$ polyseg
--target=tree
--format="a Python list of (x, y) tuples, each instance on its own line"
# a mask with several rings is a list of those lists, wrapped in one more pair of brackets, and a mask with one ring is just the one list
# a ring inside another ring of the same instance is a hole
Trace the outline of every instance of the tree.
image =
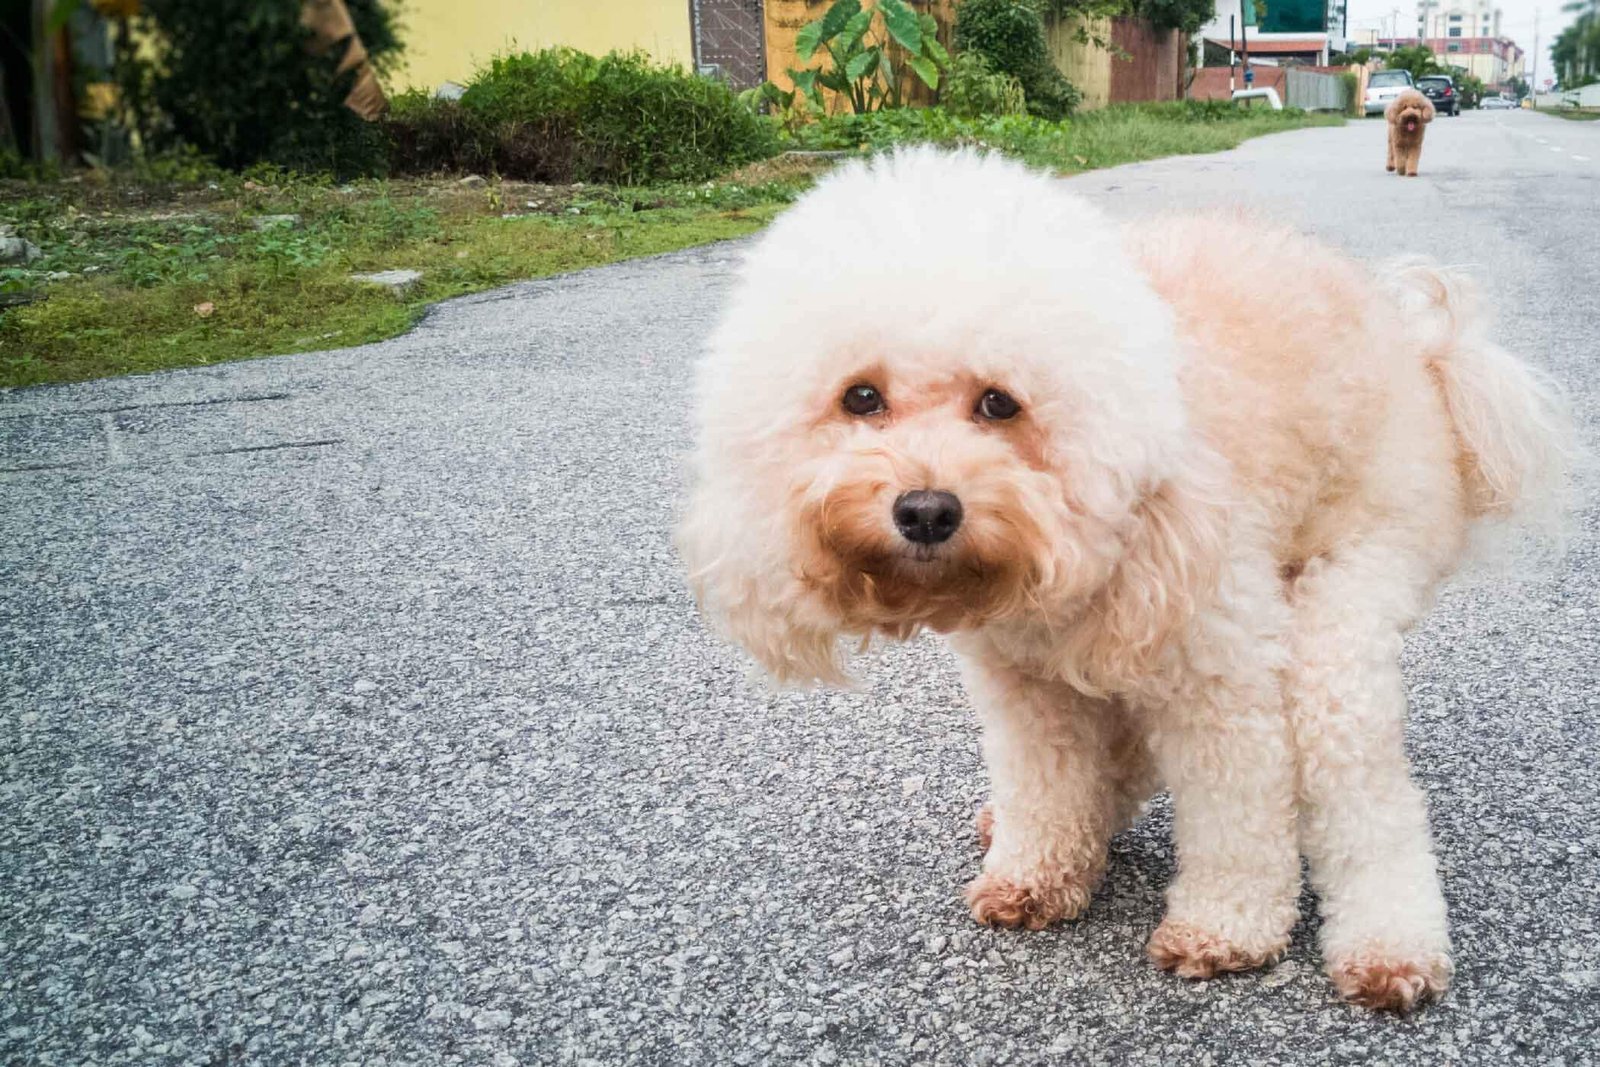
[(1431, 50), (1421, 44), (1396, 49), (1385, 58), (1386, 69), (1403, 69), (1410, 72), (1414, 80), (1427, 75), (1434, 74), (1447, 73)]
[(1600, 80), (1600, 0), (1575, 0), (1562, 9), (1567, 12), (1578, 14), (1577, 19), (1557, 36), (1551, 48), (1551, 54), (1560, 84), (1566, 88), (1575, 88)]
[(1512, 93), (1516, 99), (1520, 101), (1529, 95), (1530, 90), (1530, 86), (1527, 80), (1519, 77), (1510, 79), (1506, 84), (1506, 89)]
[[(147, 43), (133, 60), (119, 65), (119, 79), (127, 89), (135, 87), (154, 109), (149, 132), (156, 148), (176, 143), (194, 146), (228, 168), (264, 161), (306, 171), (329, 170), (345, 176), (381, 167), (382, 132), (343, 106), (357, 76), (355, 70), (338, 71), (342, 53), (308, 55), (309, 31), (302, 21), (304, 0), (144, 0), (138, 35)], [(399, 43), (389, 5), (382, 0), (345, 0), (358, 36), (380, 73), (398, 55)]]
[(956, 9), (954, 40), (957, 51), (981, 54), (994, 72), (1014, 76), (1023, 87), (1027, 109), (1042, 118), (1056, 120), (1066, 117), (1077, 105), (1081, 95), (1052, 63), (1041, 10), (1030, 0), (964, 0)]

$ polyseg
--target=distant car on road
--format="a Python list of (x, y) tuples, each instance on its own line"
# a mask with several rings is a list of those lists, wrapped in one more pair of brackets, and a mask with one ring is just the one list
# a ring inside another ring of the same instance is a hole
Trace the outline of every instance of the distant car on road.
[(1381, 71), (1373, 74), (1369, 80), (1364, 96), (1364, 111), (1366, 115), (1381, 114), (1385, 109), (1388, 103), (1406, 89), (1415, 87), (1412, 78), (1408, 71), (1402, 69)]
[(1517, 103), (1500, 96), (1489, 96), (1484, 98), (1480, 105), (1481, 108), (1487, 110), (1514, 109), (1518, 107)]
[(1437, 112), (1455, 117), (1460, 115), (1460, 95), (1450, 75), (1427, 75), (1418, 80), (1417, 86), (1433, 103)]

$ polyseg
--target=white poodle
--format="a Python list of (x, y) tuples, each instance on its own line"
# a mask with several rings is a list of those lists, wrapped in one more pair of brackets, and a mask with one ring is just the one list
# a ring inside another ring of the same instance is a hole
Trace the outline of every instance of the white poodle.
[(696, 481), (679, 540), (704, 612), (782, 681), (842, 681), (841, 639), (906, 638), (927, 627), (950, 635), (982, 723), (993, 801), (979, 819), (988, 854), (966, 897), (978, 922), (1036, 928), (1081, 914), (1103, 871), (1109, 840), (1161, 786), (1173, 794), (1179, 869), (1148, 951), (1157, 965), (1192, 978), (1257, 967), (1281, 955), (1296, 920), (1301, 851), (1322, 901), (1324, 958), (1340, 991), (1364, 1005), (1404, 1009), (1443, 990), (1451, 974), (1450, 941), (1422, 795), (1410, 779), (1401, 740), (1406, 697), (1398, 662), (1401, 638), (1462, 552), (1470, 524), (1549, 499), (1563, 477), (1566, 425), (1555, 391), (1486, 337), (1460, 280), (1416, 263), (1375, 274), (1339, 253), (1292, 233), (1202, 217), (1119, 227), (1052, 179), (995, 156), (915, 150), (843, 168), (775, 223), (750, 256), (699, 372)]

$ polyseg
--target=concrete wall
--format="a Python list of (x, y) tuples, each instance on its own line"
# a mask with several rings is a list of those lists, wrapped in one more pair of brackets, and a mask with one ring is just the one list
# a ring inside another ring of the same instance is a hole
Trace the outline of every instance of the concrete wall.
[(1555, 110), (1577, 108), (1587, 111), (1591, 110), (1600, 111), (1600, 82), (1577, 90), (1571, 90), (1555, 93), (1538, 93), (1532, 98), (1534, 108)]
[(1054, 64), (1082, 94), (1081, 109), (1088, 110), (1100, 108), (1111, 102), (1111, 57), (1105, 48), (1080, 41), (1078, 31), (1083, 30), (1094, 39), (1110, 41), (1113, 33), (1110, 20), (1052, 19), (1046, 21), (1048, 43)]
[(463, 84), (476, 68), (500, 52), (564, 45), (598, 55), (614, 50), (640, 49), (660, 61), (693, 66), (688, 0), (407, 0), (400, 11), (406, 49), (404, 67), (393, 80), (397, 87), (434, 89), (447, 80)]
[[(1087, 22), (1076, 19), (1047, 19), (1047, 38), (1054, 64), (1083, 93), (1082, 109), (1089, 110), (1115, 103), (1174, 100), (1182, 96), (1187, 43), (1178, 31), (1158, 31), (1144, 19), (1116, 18)], [(1086, 30), (1090, 39), (1108, 41), (1110, 49), (1080, 40), (1080, 30)]]

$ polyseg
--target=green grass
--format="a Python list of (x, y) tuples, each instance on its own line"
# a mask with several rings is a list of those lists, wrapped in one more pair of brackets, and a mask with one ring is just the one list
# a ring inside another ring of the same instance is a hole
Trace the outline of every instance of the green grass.
[[(0, 386), (12, 387), (209, 364), (255, 356), (350, 346), (394, 336), (409, 329), (429, 303), (495, 286), (746, 235), (761, 228), (810, 182), (804, 171), (777, 180), (621, 190), (499, 185), (468, 191), (449, 181), (398, 186), (371, 182), (343, 190), (300, 182), (204, 195), (131, 211), (81, 203), (70, 186), (52, 186), (0, 205), (0, 217), (48, 252), (31, 266), (0, 271), (0, 288), (31, 291), (45, 299), (0, 313)], [(349, 275), (389, 269), (421, 270), (424, 280), (402, 302), (383, 289), (351, 282)], [(256, 230), (256, 216), (298, 213), (301, 223)]]
[[(407, 330), (430, 303), (494, 286), (745, 235), (760, 229), (803, 191), (826, 163), (773, 160), (706, 184), (630, 188), (492, 184), (474, 190), (453, 181), (333, 184), (266, 171), (236, 177), (187, 158), (131, 177), (0, 183), (0, 221), (45, 250), (43, 260), (0, 270), (0, 296), (28, 292), (36, 302), (0, 311), (0, 388), (210, 364), (271, 354), (345, 347), (392, 337)], [(1165, 104), (1110, 108), (1059, 124), (1026, 117), (959, 120), (933, 109), (833, 118), (802, 130), (795, 147), (874, 150), (914, 141), (985, 146), (1067, 173), (1171, 155), (1220, 151), (1264, 133), (1343, 122), (1338, 117), (1210, 104)], [(424, 281), (403, 300), (351, 281), (350, 274), (389, 269), (420, 270)], [(270, 214), (299, 214), (299, 225), (257, 229), (255, 219)]]
[(1025, 115), (963, 120), (936, 109), (838, 117), (802, 130), (797, 136), (804, 146), (814, 148), (882, 148), (897, 144), (928, 141), (951, 145), (973, 145), (995, 148), (1035, 164), (1069, 173), (1176, 155), (1216, 152), (1232, 148), (1255, 136), (1312, 126), (1336, 126), (1344, 123), (1344, 116), (1241, 106), (1227, 102), (1182, 102), (1118, 106), (1092, 112), (1057, 124)]
[(1540, 111), (1541, 114), (1546, 114), (1571, 121), (1595, 121), (1600, 120), (1600, 111), (1590, 110), (1562, 109), (1545, 109)]

